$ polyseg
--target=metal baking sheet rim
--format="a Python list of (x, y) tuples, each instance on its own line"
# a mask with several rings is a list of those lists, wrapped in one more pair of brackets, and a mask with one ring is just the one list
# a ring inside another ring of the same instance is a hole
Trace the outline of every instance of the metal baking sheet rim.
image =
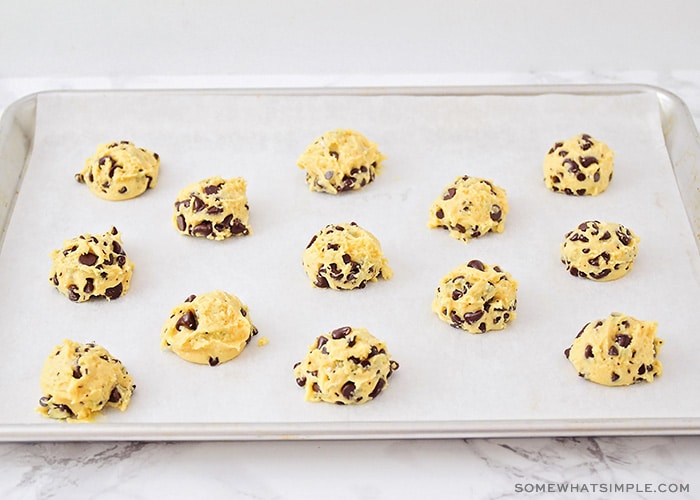
[[(167, 441), (218, 440), (379, 439), (511, 437), (611, 435), (623, 436), (644, 435), (700, 435), (700, 416), (693, 418), (631, 419), (541, 420), (438, 421), (426, 422), (347, 422), (289, 423), (282, 424), (250, 423), (116, 424), (101, 423), (17, 424), (0, 425), (0, 441), (121, 441), (134, 440)], [(38, 95), (49, 93), (154, 93), (161, 92), (191, 94), (196, 93), (231, 95), (452, 95), (473, 96), (486, 95), (523, 96), (549, 94), (595, 95), (620, 95), (634, 93), (649, 93), (657, 97), (666, 146), (686, 212), (700, 252), (700, 186), (695, 185), (700, 174), (700, 136), (688, 108), (678, 96), (662, 88), (639, 84), (582, 85), (565, 85), (418, 87), (216, 89), (43, 91), (23, 97), (6, 108), (0, 120), (0, 249), (32, 150)]]

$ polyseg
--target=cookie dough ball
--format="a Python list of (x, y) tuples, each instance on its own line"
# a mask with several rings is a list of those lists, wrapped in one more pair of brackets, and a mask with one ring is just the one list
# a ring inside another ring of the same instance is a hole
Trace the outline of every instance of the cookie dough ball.
[(63, 248), (50, 252), (53, 263), (49, 276), (49, 282), (73, 302), (83, 302), (95, 297), (104, 297), (108, 300), (116, 299), (127, 293), (134, 268), (122, 245), (121, 234), (113, 226), (111, 230), (101, 235), (84, 234), (72, 239), (64, 241)]
[(582, 222), (576, 229), (567, 233), (561, 245), (561, 259), (572, 276), (577, 276), (596, 281), (612, 281), (620, 278), (631, 270), (638, 252), (638, 245), (640, 238), (627, 228), (620, 224), (595, 220)]
[(128, 141), (122, 141), (99, 145), (95, 154), (86, 160), (84, 167), (75, 177), (78, 182), (85, 183), (92, 192), (101, 198), (112, 201), (127, 200), (141, 195), (148, 189), (156, 186), (160, 162), (158, 154), (136, 146)]
[(41, 390), (44, 396), (40, 398), (38, 411), (52, 418), (82, 420), (88, 419), (108, 406), (115, 407), (122, 411), (126, 410), (130, 402), (135, 386), (132, 378), (120, 361), (112, 356), (105, 348), (93, 343), (83, 344), (70, 340), (64, 340), (62, 344), (55, 347), (46, 360), (41, 373), (40, 382)]
[(472, 260), (457, 267), (444, 276), (437, 289), (432, 305), (433, 312), (437, 313), (438, 317), (452, 326), (475, 334), (504, 329), (516, 316), (516, 305), (517, 283), (509, 273), (505, 272), (498, 266), (492, 266), (479, 260)]
[(241, 303), (237, 297), (224, 291), (215, 290), (198, 296), (190, 295), (185, 301), (174, 308), (164, 325), (161, 336), (161, 347), (169, 349), (186, 361), (213, 366), (226, 362), (238, 356), (258, 331), (251, 321), (247, 306)]
[(393, 272), (382, 252), (381, 245), (375, 236), (352, 221), (351, 223), (331, 224), (326, 226), (312, 237), (303, 254), (302, 262), (305, 271), (314, 286), (318, 288), (330, 288), (336, 290), (347, 290), (365, 287), (367, 283), (376, 281), (381, 277), (388, 280), (392, 277)]
[(357, 190), (372, 182), (381, 167), (381, 163), (385, 158), (378, 150), (378, 146), (358, 132), (347, 129), (338, 129), (325, 133), (314, 141), (297, 160), (297, 165), (301, 168), (306, 170), (306, 181), (311, 191), (323, 192), (333, 194), (346, 191)]
[(310, 347), (308, 353), (301, 362), (295, 364), (294, 369), (297, 384), (305, 389), (305, 401), (317, 402), (321, 401), (338, 404), (363, 404), (377, 397), (388, 385), (388, 379), (399, 366), (397, 362), (391, 359), (385, 344), (363, 328), (356, 328), (345, 326), (318, 337)]
[(657, 358), (664, 340), (655, 337), (657, 323), (652, 321), (643, 321), (621, 313), (612, 313), (608, 318), (587, 323), (578, 334), (570, 347), (563, 352), (577, 370), (579, 376), (596, 383), (609, 386), (620, 386), (633, 384), (642, 381), (653, 382), (654, 377), (662, 374), (662, 366)]
[(605, 143), (598, 141), (587, 134), (581, 134), (562, 142), (556, 142), (546, 155), (543, 163), (545, 185), (553, 191), (575, 196), (596, 195), (606, 190), (613, 176), (614, 153)]
[(473, 238), (481, 236), (490, 231), (498, 233), (503, 232), (505, 225), (505, 217), (509, 209), (504, 188), (494, 185), (491, 181), (466, 175), (457, 178), (443, 190), (442, 194), (437, 198), (430, 209), (429, 228), (442, 228), (447, 229), (452, 237), (466, 242)]
[(221, 240), (234, 236), (244, 236), (250, 234), (249, 220), (249, 208), (246, 193), (246, 181), (242, 178), (234, 178), (225, 180), (218, 176), (214, 176), (189, 185), (180, 191), (174, 204), (173, 222), (178, 231), (187, 235), (206, 238), (212, 240)]

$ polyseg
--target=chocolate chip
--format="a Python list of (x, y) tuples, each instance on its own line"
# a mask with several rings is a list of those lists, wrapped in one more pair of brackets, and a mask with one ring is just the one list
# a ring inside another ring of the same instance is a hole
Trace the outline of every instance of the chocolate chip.
[(646, 372), (646, 366), (643, 364), (641, 364), (638, 369), (638, 375), (644, 375)]
[(341, 389), (341, 393), (346, 399), (350, 400), (353, 396), (356, 389), (356, 388), (355, 384), (351, 381), (347, 381), (342, 387)]
[(176, 219), (178, 229), (182, 232), (184, 232), (185, 231), (187, 226), (186, 223), (184, 216), (182, 214), (178, 214), (177, 218)]
[(73, 369), (72, 374), (73, 378), (78, 379), (82, 378), (82, 374), (81, 370), (80, 365), (77, 364), (73, 366)]
[(315, 392), (321, 392), (320, 386), (319, 386), (317, 382), (314, 382), (312, 386), (312, 390)]
[(182, 326), (190, 330), (196, 330), (198, 323), (196, 315), (190, 310), (188, 310), (180, 317), (176, 323), (175, 327), (178, 332)]
[(184, 302), (188, 303), (193, 301), (196, 297), (196, 295), (195, 294), (191, 294), (186, 298)]
[(441, 219), (445, 218), (444, 217), (444, 212), (440, 207), (436, 212), (435, 214), (436, 218)]
[(452, 299), (452, 300), (456, 301), (460, 299), (463, 295), (463, 292), (460, 290), (454, 290), (451, 295)]
[(381, 392), (385, 386), (386, 384), (385, 380), (381, 377), (377, 382), (376, 386), (368, 396), (368, 397), (373, 399), (377, 397)]
[(319, 288), (329, 288), (330, 286), (326, 278), (320, 274), (317, 274), (316, 279), (314, 283), (315, 286)]
[(300, 378), (296, 378), (296, 382), (299, 387), (304, 387), (306, 383), (307, 380), (306, 377), (298, 377)]
[(83, 292), (87, 294), (91, 294), (94, 290), (94, 279), (92, 278), (86, 278), (86, 282), (83, 288)]
[(349, 264), (352, 260), (351, 256), (349, 254), (345, 253), (341, 257), (344, 264)]
[(123, 194), (127, 192), (127, 188), (128, 187), (124, 186), (122, 187), (117, 191), (121, 194)]
[(249, 234), (249, 230), (245, 225), (240, 219), (236, 218), (231, 222), (230, 227), (231, 233), (235, 235), (240, 234), (246, 235)]
[(210, 356), (208, 361), (210, 366), (215, 366), (219, 364), (219, 360), (218, 357), (212, 357)]
[(331, 151), (330, 150), (329, 155), (333, 157), (337, 160), (339, 157), (339, 153), (335, 151)]
[(204, 221), (191, 228), (192, 234), (196, 236), (206, 237), (212, 233), (212, 223), (209, 221)]
[(577, 180), (580, 182), (581, 182), (585, 181), (587, 177), (586, 176), (584, 173), (580, 172), (576, 175)]
[(567, 359), (569, 358), (571, 348), (569, 347), (564, 350), (564, 354)]
[(580, 196), (582, 196), (586, 194), (586, 189), (578, 189), (577, 191), (576, 189), (576, 194)]
[(612, 372), (611, 377), (611, 381), (614, 382), (618, 380), (620, 378), (619, 375), (614, 372)]
[(489, 214), (491, 219), (496, 222), (500, 222), (502, 217), (502, 211), (500, 206), (495, 204), (491, 206), (490, 214)]
[(451, 187), (446, 192), (443, 197), (443, 200), (448, 200), (453, 198), (456, 194), (456, 189)]
[(619, 345), (624, 348), (629, 346), (632, 340), (632, 337), (628, 335), (624, 334), (617, 334), (615, 338), (615, 342)]
[(573, 174), (576, 174), (580, 172), (579, 166), (576, 162), (575, 160), (568, 158), (562, 162), (562, 166), (568, 166), (567, 171)]
[(84, 265), (91, 266), (92, 266), (97, 262), (98, 258), (94, 253), (90, 252), (89, 253), (83, 254), (79, 256), (79, 262)]
[(69, 300), (76, 302), (79, 301), (80, 297), (79, 293), (77, 293), (78, 288), (76, 285), (72, 284), (72, 285), (68, 286), (68, 296)]
[(306, 247), (306, 249), (310, 248), (315, 241), (316, 241), (317, 237), (317, 235), (314, 235), (309, 242)]
[(621, 229), (616, 230), (616, 234), (619, 240), (623, 245), (628, 246), (631, 242), (632, 240), (629, 231), (624, 231)]
[(123, 286), (121, 282), (113, 287), (105, 289), (105, 296), (110, 299), (116, 299), (121, 296), (121, 295), (123, 291)]
[(319, 349), (322, 347), (328, 342), (328, 338), (324, 336), (319, 336), (317, 339), (316, 348)]
[(214, 215), (219, 214), (223, 212), (223, 208), (215, 206), (209, 206), (206, 211), (206, 213), (210, 215)]
[(593, 164), (597, 164), (599, 163), (597, 158), (593, 156), (588, 156), (584, 157), (579, 157), (579, 161), (581, 165), (585, 168), (586, 167), (588, 167)]
[(469, 324), (472, 324), (480, 320), (484, 314), (483, 310), (478, 310), (480, 311), (469, 312), (465, 313), (463, 317), (465, 322)]
[(475, 259), (468, 262), (467, 266), (482, 271), (486, 270), (483, 262)]
[(612, 347), (611, 345), (608, 351), (608, 355), (613, 356), (617, 356), (619, 353), (618, 349), (613, 345)]
[(109, 402), (114, 403), (118, 403), (120, 402), (122, 397), (120, 392), (116, 386), (115, 386), (110, 393)]
[(332, 330), (331, 335), (333, 339), (340, 339), (346, 337), (352, 330), (352, 328), (348, 326), (343, 327)]
[(466, 228), (462, 225), (458, 223), (454, 225), (454, 229), (461, 233), (465, 233), (466, 232)]
[(332, 171), (326, 171), (324, 175), (324, 176), (327, 180), (331, 180), (331, 179), (333, 176), (334, 172)]
[(192, 204), (194, 212), (198, 212), (202, 210), (206, 207), (206, 205), (203, 200), (202, 200), (198, 197), (194, 195), (191, 196), (192, 200)]
[(204, 186), (203, 192), (208, 195), (212, 195), (217, 193), (220, 189), (221, 188), (221, 184), (217, 185), (209, 185), (205, 187)]
[(584, 357), (588, 359), (594, 357), (594, 356), (592, 348), (592, 344), (591, 346), (590, 344), (586, 346), (584, 350)]

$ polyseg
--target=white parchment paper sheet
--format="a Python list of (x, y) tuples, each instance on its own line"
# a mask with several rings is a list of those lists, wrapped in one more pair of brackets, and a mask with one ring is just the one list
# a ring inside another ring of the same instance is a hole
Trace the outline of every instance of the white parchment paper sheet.
[[(40, 394), (38, 380), (44, 359), (63, 338), (99, 342), (124, 362), (138, 386), (128, 412), (108, 411), (98, 422), (121, 423), (294, 422), (414, 422), (612, 418), (700, 417), (697, 325), (700, 319), (700, 262), (665, 149), (656, 99), (646, 94), (614, 96), (549, 95), (537, 96), (316, 96), (233, 95), (222, 92), (47, 93), (39, 97), (35, 146), (0, 257), (3, 408), (0, 424), (60, 425), (33, 412)], [(291, 370), (318, 335), (344, 325), (364, 326), (384, 341), (401, 366), (380, 398), (359, 407), (306, 403)], [(660, 356), (666, 372), (653, 383), (621, 388), (602, 387), (579, 378), (562, 353), (585, 322), (607, 316), (612, 310), (659, 322), (658, 335), (667, 341)], [(190, 364), (160, 349), (160, 330), (172, 307), (189, 295), (221, 288), (239, 296), (250, 307), (251, 317), (269, 344), (261, 348), (253, 341), (236, 360), (213, 368)], [(517, 319), (504, 331), (472, 336), (440, 322), (429, 308), (439, 278), (456, 265), (474, 258), (502, 266), (519, 282)], [(124, 246), (136, 266), (130, 292), (118, 300), (72, 304), (48, 284), (49, 252), (68, 238), (85, 232), (102, 233), (114, 225), (123, 232)], [(301, 254), (311, 236), (325, 224), (353, 220), (379, 237), (395, 277), (349, 293), (312, 288), (301, 267)], [(217, 243), (183, 236), (171, 227), (172, 205), (179, 188), (213, 174), (247, 178), (253, 235)], [(311, 141), (328, 129), (348, 127), (361, 131), (387, 155), (384, 171), (362, 191), (333, 196), (309, 192), (295, 159)], [(489, 178), (507, 190), (510, 207), (505, 232), (462, 243), (426, 226), (429, 205), (447, 183), (462, 173)], [(596, 283), (570, 277), (559, 260), (559, 245), (566, 232), (589, 218), (623, 223), (641, 236), (640, 254), (632, 274), (613, 283)], [(127, 139), (161, 154), (162, 163), (157, 188), (130, 202), (110, 202), (97, 198), (72, 178), (99, 143)], [(582, 131), (608, 143), (616, 152), (615, 176), (608, 190), (600, 196), (576, 198), (552, 193), (543, 186), (540, 162), (552, 144)]]

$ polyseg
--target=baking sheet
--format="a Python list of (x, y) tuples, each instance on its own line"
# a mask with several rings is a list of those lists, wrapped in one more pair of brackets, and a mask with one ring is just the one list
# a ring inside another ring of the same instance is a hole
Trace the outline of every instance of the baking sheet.
[[(289, 95), (168, 91), (134, 92), (48, 93), (38, 95), (34, 145), (0, 255), (0, 305), (3, 321), (3, 400), (7, 403), (0, 417), (0, 437), (65, 439), (152, 438), (369, 437), (394, 433), (407, 436), (518, 432), (526, 434), (621, 431), (669, 432), (676, 421), (697, 432), (700, 412), (697, 365), (700, 340), (693, 332), (700, 317), (700, 257), (677, 187), (663, 132), (655, 93), (503, 95)], [(101, 343), (124, 362), (138, 386), (128, 412), (108, 411), (95, 424), (73, 425), (48, 420), (33, 412), (40, 394), (37, 381), (45, 357), (64, 338)], [(358, 407), (306, 403), (291, 370), (317, 335), (346, 324), (366, 327), (384, 341), (401, 366), (380, 398)], [(602, 387), (580, 379), (562, 353), (583, 324), (616, 311), (659, 322), (658, 335), (667, 341), (660, 356), (665, 372), (653, 383), (621, 388)], [(248, 304), (253, 321), (270, 343), (262, 348), (254, 342), (236, 360), (213, 368), (189, 364), (159, 347), (159, 332), (172, 307), (189, 295), (224, 288)], [(518, 317), (505, 331), (468, 335), (439, 321), (430, 310), (432, 294), (443, 273), (473, 257), (501, 266), (519, 280)], [(49, 253), (66, 239), (85, 232), (104, 232), (114, 224), (123, 233), (124, 247), (137, 266), (129, 293), (114, 302), (71, 303), (48, 285)], [(378, 236), (396, 276), (361, 290), (342, 292), (312, 288), (301, 267), (301, 253), (312, 235), (326, 223), (355, 221)], [(172, 203), (181, 186), (213, 174), (247, 178), (253, 235), (219, 243), (180, 236), (170, 225)], [(383, 172), (363, 190), (336, 197), (309, 192), (295, 158), (323, 131), (339, 127), (361, 130), (388, 158)], [(446, 232), (426, 229), (428, 207), (447, 182), (462, 173), (489, 178), (507, 190), (510, 207), (504, 234), (492, 234), (465, 244), (449, 238)], [(611, 220), (625, 224), (641, 236), (640, 253), (631, 275), (609, 284), (571, 278), (558, 260), (558, 246), (565, 232), (587, 219)], [(124, 139), (160, 153), (162, 164), (157, 188), (136, 199), (117, 203), (100, 200), (72, 178), (99, 143)], [(615, 176), (607, 192), (597, 197), (572, 198), (548, 192), (541, 181), (541, 160), (553, 142), (584, 131), (608, 143), (616, 152)]]

